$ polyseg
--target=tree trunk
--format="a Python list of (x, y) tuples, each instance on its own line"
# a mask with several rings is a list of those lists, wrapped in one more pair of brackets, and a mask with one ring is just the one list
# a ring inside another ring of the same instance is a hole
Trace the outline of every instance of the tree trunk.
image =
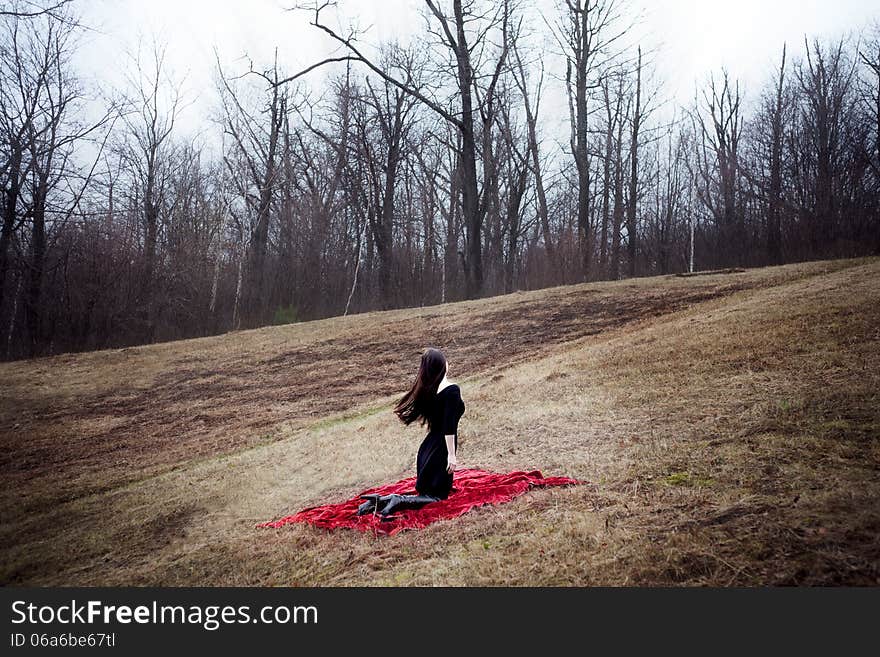
[(629, 272), (629, 277), (634, 277), (637, 272), (637, 235), (636, 214), (638, 195), (638, 143), (641, 115), (641, 48), (638, 47), (638, 61), (637, 65), (635, 106), (633, 116), (632, 130), (630, 150), (630, 162), (631, 168), (629, 186), (629, 196), (627, 208), (627, 220)]
[(482, 240), (482, 218), (479, 206), (472, 92), (473, 74), (465, 31), (465, 23), (461, 0), (454, 0), (454, 12), (457, 35), (457, 58), (458, 78), (462, 109), (460, 131), (462, 139), (461, 175), (462, 201), (466, 232), (466, 254), (464, 259), (466, 295), (468, 299), (478, 298), (483, 293)]
[(386, 164), (386, 172), (380, 219), (375, 241), (379, 262), (380, 289), (382, 307), (386, 309), (395, 307), (395, 301), (392, 288), (393, 250), (393, 229), (394, 199), (400, 147), (399, 140), (399, 135), (394, 135), (390, 141)]
[(46, 189), (42, 180), (34, 194), (32, 213), (32, 226), (29, 271), (29, 279), (26, 309), (26, 323), (28, 332), (29, 346), (28, 353), (31, 358), (38, 355), (42, 330), (42, 309), (41, 305), (42, 287), (46, 248), (45, 215)]
[(621, 229), (625, 211), (623, 195), (623, 156), (622, 152), (623, 144), (623, 127), (624, 123), (623, 116), (619, 116), (615, 152), (614, 197), (612, 236), (612, 251), (611, 274), (612, 280), (618, 280), (620, 276), (620, 245)]
[(9, 187), (5, 190), (2, 221), (0, 228), (0, 310), (2, 310), (6, 278), (9, 267), (9, 249), (12, 239), (13, 231), (15, 227), (16, 211), (20, 190), (22, 152), (17, 146), (12, 146), (8, 170)]
[[(589, 164), (587, 149), (587, 109), (586, 86), (586, 56), (582, 55), (576, 65), (575, 96), (575, 138), (574, 149), (576, 166), (578, 177), (577, 217), (578, 239), (578, 246), (581, 257), (580, 265), (581, 271), (581, 280), (588, 281), (590, 266), (589, 220), (590, 185)], [(586, 24), (586, 12), (584, 12), (584, 24)]]
[(777, 85), (775, 106), (771, 118), (771, 148), (769, 197), (767, 229), (767, 243), (768, 259), (771, 264), (777, 265), (782, 263), (781, 237), (782, 183), (781, 165), (782, 149), (782, 122), (785, 62), (787, 49), (783, 46), (782, 58)]
[(555, 251), (549, 221), (549, 211), (547, 203), (540, 158), (540, 151), (537, 139), (537, 115), (540, 104), (540, 98), (543, 76), (543, 63), (542, 67), (542, 78), (538, 85), (536, 104), (533, 112), (523, 64), (519, 57), (518, 52), (514, 46), (518, 67), (520, 90), (522, 94), (527, 128), (528, 148), (535, 180), (538, 213), (543, 241), (547, 259), (550, 263), (555, 265)]
[(613, 155), (613, 126), (611, 120), (610, 104), (607, 113), (608, 123), (606, 135), (602, 198), (602, 210), (600, 244), (600, 274), (604, 279), (608, 274), (608, 232), (610, 216), (610, 197), (613, 184), (611, 173), (611, 162)]
[(279, 96), (279, 87), (274, 87), (270, 112), (270, 127), (269, 140), (265, 163), (265, 169), (260, 185), (256, 225), (254, 229), (251, 244), (251, 257), (249, 265), (250, 280), (248, 294), (250, 301), (248, 305), (249, 316), (246, 320), (258, 326), (265, 321), (268, 306), (267, 283), (265, 272), (270, 222), (270, 213), (277, 168), (276, 156), (280, 132), (286, 110), (285, 100)]
[(151, 163), (150, 179), (145, 192), (144, 204), (145, 230), (144, 273), (141, 283), (142, 289), (140, 297), (140, 312), (143, 313), (144, 323), (141, 334), (141, 341), (147, 343), (151, 342), (154, 334), (154, 289), (155, 267), (158, 233), (158, 208), (154, 198), (154, 187), (152, 165)]
[(10, 316), (10, 320), (7, 334), (6, 349), (6, 355), (8, 359), (12, 354), (12, 343), (15, 330), (15, 326), (18, 313), (18, 305), (21, 294), (21, 290), (24, 277), (23, 275), (19, 275), (14, 296), (13, 297), (13, 303)]

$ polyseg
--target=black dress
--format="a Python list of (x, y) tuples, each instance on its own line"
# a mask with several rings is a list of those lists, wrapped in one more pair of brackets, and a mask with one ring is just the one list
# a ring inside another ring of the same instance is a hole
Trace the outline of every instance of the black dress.
[(448, 453), (445, 435), (455, 435), (454, 442), (457, 451), (457, 435), (458, 423), (465, 409), (458, 384), (452, 383), (438, 392), (428, 418), (429, 431), (419, 449), (417, 459), (417, 474), (416, 489), (419, 494), (432, 496), (446, 500), (452, 488), (453, 474), (447, 472)]

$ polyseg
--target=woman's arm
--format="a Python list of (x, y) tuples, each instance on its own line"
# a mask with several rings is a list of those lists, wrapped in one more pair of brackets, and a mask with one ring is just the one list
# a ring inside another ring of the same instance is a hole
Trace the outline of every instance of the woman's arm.
[(457, 464), (455, 445), (455, 434), (450, 435), (446, 435), (445, 438), (448, 455), (447, 466), (447, 472), (451, 473), (454, 471)]
[(462, 402), (460, 397), (460, 393), (457, 385), (451, 392), (452, 398), (448, 394), (445, 400), (445, 405), (443, 419), (443, 432), (446, 444), (448, 457), (447, 466), (447, 472), (451, 474), (455, 469), (457, 464), (456, 455), (456, 437)]

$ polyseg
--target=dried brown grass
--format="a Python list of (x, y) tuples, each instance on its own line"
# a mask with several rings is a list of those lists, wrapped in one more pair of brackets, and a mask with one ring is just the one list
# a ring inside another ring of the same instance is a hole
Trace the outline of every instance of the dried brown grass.
[[(510, 341), (512, 358), (466, 367), (450, 356), (469, 409), (461, 425), (461, 463), (498, 470), (532, 468), (591, 480), (591, 486), (533, 491), (505, 505), (479, 509), (460, 518), (387, 538), (297, 525), (277, 530), (255, 530), (253, 524), (322, 500), (343, 498), (371, 484), (409, 475), (420, 435), (397, 424), (388, 407), (393, 395), (362, 392), (361, 401), (339, 412), (308, 414), (264, 426), (257, 438), (225, 451), (222, 422), (209, 433), (210, 447), (151, 469), (124, 468), (105, 477), (95, 464), (69, 457), (61, 465), (75, 476), (62, 500), (53, 487), (58, 480), (41, 475), (3, 493), (2, 581), (14, 584), (436, 585), (701, 584), (880, 584), (880, 438), (877, 397), (880, 386), (880, 260), (808, 264), (691, 279), (648, 279), (550, 290), (426, 309), (381, 313), (140, 349), (120, 368), (111, 352), (0, 366), (13, 380), (4, 397), (34, 410), (28, 422), (52, 421), (39, 414), (89, 396), (94, 399), (122, 379), (133, 388), (148, 387), (161, 373), (192, 366), (196, 356), (206, 368), (245, 367), (329, 337), (374, 344), (395, 321), (440, 323), (458, 329), (457, 340)], [(625, 321), (606, 321), (609, 308), (627, 308), (626, 300), (663, 297), (670, 303), (646, 306)], [(590, 296), (605, 298), (603, 318), (585, 316), (581, 327), (570, 312)], [(530, 346), (529, 335), (551, 336), (542, 350)], [(97, 431), (89, 420), (69, 431)], [(0, 415), (8, 423), (15, 413), (8, 405)], [(464, 327), (485, 326), (470, 337)], [(558, 320), (566, 330), (546, 328)]]

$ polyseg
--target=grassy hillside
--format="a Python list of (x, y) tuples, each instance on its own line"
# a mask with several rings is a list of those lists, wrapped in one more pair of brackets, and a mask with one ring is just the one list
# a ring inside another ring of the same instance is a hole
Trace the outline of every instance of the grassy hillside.
[[(230, 585), (471, 584), (880, 584), (880, 259), (812, 263), (690, 278), (669, 277), (569, 286), (426, 308), (371, 313), (158, 345), (0, 364), (0, 468), (3, 476), (0, 580), (6, 584), (226, 584)], [(410, 475), (423, 430), (399, 424), (389, 408), (408, 385), (425, 346), (444, 347), (468, 408), (460, 424), (460, 465), (496, 470), (533, 469), (590, 480), (594, 485), (534, 491), (506, 505), (484, 508), (420, 531), (382, 537), (298, 525), (259, 531), (253, 525), (318, 502), (340, 500), (366, 487)]]

